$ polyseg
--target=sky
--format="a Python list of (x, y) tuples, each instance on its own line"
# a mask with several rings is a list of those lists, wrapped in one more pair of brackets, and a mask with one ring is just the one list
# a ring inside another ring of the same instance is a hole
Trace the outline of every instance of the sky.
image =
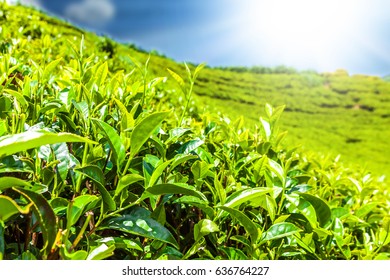
[(146, 50), (156, 50), (179, 62), (206, 63), (211, 66), (251, 66), (258, 65), (272, 67), (282, 65), (293, 67), (299, 70), (315, 70), (319, 72), (328, 72), (343, 68), (352, 74), (363, 74), (383, 76), (390, 73), (390, 0), (384, 0), (195, 0), (22, 0), (26, 4), (33, 5), (79, 26), (122, 42), (132, 43)]

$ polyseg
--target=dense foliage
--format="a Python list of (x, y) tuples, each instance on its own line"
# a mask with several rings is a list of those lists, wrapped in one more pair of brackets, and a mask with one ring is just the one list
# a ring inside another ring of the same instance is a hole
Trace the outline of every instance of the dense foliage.
[(0, 4), (0, 68), (0, 259), (390, 259), (390, 197), (386, 184), (374, 176), (347, 168), (338, 160), (304, 153), (294, 148), (288, 148), (281, 142), (287, 134), (279, 129), (279, 120), (285, 107), (267, 105), (255, 128), (247, 129), (242, 117), (232, 121), (227, 117), (202, 111), (192, 96), (210, 69), (203, 69), (203, 65), (182, 67), (170, 62), (169, 77), (157, 77), (155, 69), (167, 66), (162, 59), (154, 56), (150, 64), (146, 56), (108, 39), (89, 34), (31, 9)]

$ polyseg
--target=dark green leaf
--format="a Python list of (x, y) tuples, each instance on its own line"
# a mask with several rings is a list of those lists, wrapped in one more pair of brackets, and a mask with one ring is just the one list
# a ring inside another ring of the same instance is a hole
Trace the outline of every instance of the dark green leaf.
[(174, 184), (162, 184), (156, 185), (147, 189), (147, 193), (148, 192), (155, 195), (174, 194), (180, 194), (192, 196), (197, 197), (203, 200), (207, 201), (207, 199), (204, 195), (204, 194), (198, 191), (193, 187), (186, 184), (181, 184), (178, 183)]
[(139, 207), (135, 207), (129, 214), (118, 217), (108, 219), (107, 218), (99, 228), (100, 229), (110, 229), (117, 230), (141, 236), (148, 238), (153, 239), (159, 240), (163, 242), (168, 243), (178, 248), (178, 245), (175, 239), (172, 235), (166, 228), (156, 221), (150, 218), (151, 213), (145, 209)]
[(24, 189), (16, 188), (12, 188), (17, 192), (26, 197), (29, 201), (33, 203), (33, 210), (35, 214), (39, 221), (43, 237), (44, 243), (42, 250), (45, 251), (45, 254), (48, 255), (53, 247), (57, 233), (56, 217), (53, 210), (50, 205), (43, 196), (34, 192)]
[(332, 212), (330, 208), (326, 202), (320, 198), (317, 197), (306, 193), (299, 193), (299, 195), (312, 204), (316, 212), (319, 223), (322, 228), (325, 225), (330, 221)]
[(257, 241), (259, 233), (259, 231), (255, 223), (246, 215), (242, 212), (238, 210), (224, 206), (221, 206), (217, 208), (219, 208), (229, 213), (233, 218), (237, 219), (240, 223), (245, 229), (247, 231), (251, 238), (253, 243)]
[(76, 168), (75, 171), (79, 172), (86, 176), (96, 183), (96, 186), (101, 194), (103, 199), (103, 202), (105, 206), (105, 211), (114, 211), (116, 208), (115, 202), (107, 190), (105, 186), (105, 181), (104, 176), (102, 171), (98, 166), (90, 165), (89, 166), (79, 167), (81, 168)]

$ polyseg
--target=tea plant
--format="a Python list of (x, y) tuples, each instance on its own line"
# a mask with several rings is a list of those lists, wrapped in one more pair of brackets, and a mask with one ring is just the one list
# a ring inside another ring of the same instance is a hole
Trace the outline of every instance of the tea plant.
[(70, 37), (56, 31), (60, 27), (41, 22), (41, 14), (33, 12), (28, 23), (18, 19), (10, 20), (21, 7), (1, 5), (2, 15), (0, 67), (1, 71), (0, 101), (0, 259), (53, 259), (76, 260), (119, 259), (244, 259), (389, 259), (390, 227), (388, 187), (381, 178), (351, 170), (336, 159), (326, 158), (293, 148), (289, 148), (283, 143), (286, 133), (278, 129), (284, 106), (265, 105), (265, 116), (257, 120), (255, 129), (247, 129), (243, 117), (231, 121), (227, 116), (201, 112), (191, 98), (203, 67), (185, 65), (187, 82), (175, 68), (168, 70), (184, 95), (181, 99), (166, 77), (154, 77), (149, 67), (153, 62), (152, 57), (143, 63), (136, 57), (116, 58), (115, 44), (102, 43), (90, 35)]

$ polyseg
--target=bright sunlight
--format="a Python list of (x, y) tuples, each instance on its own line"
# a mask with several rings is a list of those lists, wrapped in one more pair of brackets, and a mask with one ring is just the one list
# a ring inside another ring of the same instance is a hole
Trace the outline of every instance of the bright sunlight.
[(341, 1), (335, 0), (320, 1), (306, 0), (278, 0), (268, 1), (248, 0), (243, 2), (236, 18), (237, 36), (243, 42), (248, 42), (252, 47), (252, 52), (261, 47), (265, 62), (276, 57), (286, 65), (299, 65), (303, 67), (314, 64), (320, 69), (328, 68), (336, 60), (343, 59), (355, 51), (350, 48), (352, 42), (359, 45), (363, 38), (359, 38), (359, 30), (361, 30), (361, 18), (364, 11), (364, 6), (360, 0), (345, 0)]

